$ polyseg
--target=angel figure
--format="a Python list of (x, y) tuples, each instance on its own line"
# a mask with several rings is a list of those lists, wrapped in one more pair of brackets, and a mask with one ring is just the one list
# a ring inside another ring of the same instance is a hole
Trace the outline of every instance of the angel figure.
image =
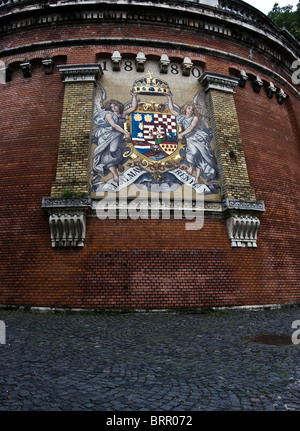
[(216, 179), (218, 175), (217, 164), (211, 145), (212, 134), (211, 129), (207, 128), (202, 120), (202, 117), (196, 106), (193, 102), (188, 102), (181, 108), (180, 112), (175, 109), (172, 98), (172, 95), (168, 95), (169, 103), (169, 109), (176, 118), (177, 124), (183, 126), (183, 132), (178, 135), (179, 140), (186, 138), (186, 159), (189, 164), (188, 174), (193, 175), (194, 170), (196, 170), (196, 185), (201, 183), (200, 175), (201, 176), (206, 179)]
[(119, 174), (124, 171), (123, 163), (125, 162), (123, 155), (126, 150), (124, 139), (130, 139), (130, 135), (124, 128), (124, 124), (126, 120), (126, 116), (136, 110), (137, 106), (137, 97), (135, 93), (132, 94), (131, 106), (125, 109), (123, 104), (117, 100), (111, 99), (104, 103), (104, 109), (97, 114), (94, 119), (94, 124), (96, 125), (96, 129), (93, 134), (94, 139), (97, 145), (94, 152), (93, 159), (93, 173), (105, 176), (110, 172), (112, 173), (114, 181), (119, 183)]

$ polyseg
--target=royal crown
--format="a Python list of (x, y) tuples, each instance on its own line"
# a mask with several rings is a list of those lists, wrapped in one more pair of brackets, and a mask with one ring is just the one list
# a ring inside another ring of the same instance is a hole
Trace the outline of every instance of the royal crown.
[(166, 95), (171, 94), (171, 91), (168, 84), (164, 81), (158, 78), (153, 77), (153, 73), (149, 71), (147, 74), (147, 76), (139, 79), (134, 82), (132, 90), (133, 92), (146, 95)]

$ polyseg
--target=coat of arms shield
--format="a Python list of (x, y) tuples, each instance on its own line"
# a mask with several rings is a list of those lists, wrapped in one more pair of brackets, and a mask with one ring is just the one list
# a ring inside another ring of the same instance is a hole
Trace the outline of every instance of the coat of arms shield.
[(141, 159), (144, 166), (150, 166), (158, 162), (164, 164), (179, 157), (180, 150), (181, 146), (178, 140), (179, 128), (176, 121), (176, 117), (171, 113), (166, 105), (151, 103), (140, 103), (136, 111), (131, 114), (128, 122), (132, 138), (131, 143), (128, 145), (134, 154)]
[[(127, 128), (131, 136), (131, 142), (126, 145), (130, 151), (130, 157), (140, 159), (144, 167), (163, 166), (167, 166), (168, 162), (179, 162), (182, 158), (179, 152), (184, 148), (184, 144), (179, 141), (178, 136), (182, 128), (177, 123), (176, 118), (165, 103), (158, 103), (152, 102), (140, 102), (134, 112), (130, 114), (127, 123)], [(137, 91), (140, 94), (160, 96), (170, 94), (168, 84), (156, 78), (152, 78), (152, 73), (148, 72), (148, 77), (142, 81), (136, 81), (133, 87), (133, 91)]]

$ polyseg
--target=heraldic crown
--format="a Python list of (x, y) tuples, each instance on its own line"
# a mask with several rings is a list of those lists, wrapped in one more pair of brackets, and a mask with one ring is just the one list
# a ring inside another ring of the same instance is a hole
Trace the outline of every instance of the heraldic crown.
[(158, 78), (153, 78), (153, 73), (149, 71), (147, 74), (147, 76), (139, 79), (134, 82), (132, 90), (133, 92), (146, 95), (167, 95), (171, 94), (171, 91), (169, 86), (168, 83)]

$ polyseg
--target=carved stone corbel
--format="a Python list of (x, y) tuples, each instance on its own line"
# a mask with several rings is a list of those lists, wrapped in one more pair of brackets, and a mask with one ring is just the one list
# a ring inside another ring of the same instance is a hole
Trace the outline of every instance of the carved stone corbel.
[(260, 93), (261, 89), (263, 86), (264, 85), (262, 80), (258, 74), (254, 82), (252, 83), (254, 92), (258, 94)]
[(245, 71), (243, 70), (241, 70), (239, 80), (239, 87), (244, 88), (246, 84), (246, 83), (249, 78)]
[(227, 199), (227, 200), (223, 202), (223, 209), (226, 215), (226, 223), (228, 236), (232, 247), (235, 248), (240, 247), (257, 248), (258, 231), (261, 224), (258, 215), (266, 210), (263, 202), (232, 200)]
[(146, 60), (145, 54), (143, 52), (139, 52), (136, 57), (135, 61), (136, 65), (136, 70), (139, 72), (144, 72)]
[(86, 229), (86, 216), (91, 207), (91, 198), (80, 198), (76, 197), (68, 198), (50, 198), (43, 198), (42, 207), (49, 215), (49, 223), (52, 248), (61, 247), (71, 247), (80, 248), (85, 245)]
[(119, 51), (114, 51), (111, 57), (113, 71), (120, 71), (121, 67), (122, 57)]
[(30, 78), (32, 75), (32, 66), (28, 59), (27, 58), (20, 64), (20, 68), (21, 67), (23, 72), (24, 78)]
[(66, 211), (63, 213), (60, 212), (51, 214), (49, 217), (49, 224), (50, 228), (51, 240), (52, 247), (83, 247), (85, 242), (86, 224), (86, 219), (85, 214), (80, 211), (72, 211), (71, 213), (69, 209), (69, 212)]
[(52, 59), (48, 54), (42, 61), (42, 63), (44, 67), (45, 73), (47, 75), (49, 75), (53, 74), (54, 66), (54, 64)]
[(159, 62), (160, 72), (163, 73), (168, 73), (168, 69), (169, 67), (170, 61), (169, 57), (165, 54), (162, 54), (162, 55)]
[(272, 99), (277, 90), (273, 83), (271, 81), (270, 83), (266, 90), (267, 94), (267, 97), (270, 99)]
[(277, 99), (279, 104), (282, 105), (285, 101), (287, 97), (287, 94), (282, 90), (284, 89), (280, 89), (278, 93), (277, 94)]
[(229, 217), (226, 222), (227, 226), (228, 236), (231, 242), (231, 247), (248, 247), (257, 248), (257, 238), (258, 230), (260, 226), (260, 222), (258, 218), (254, 216), (248, 215), (240, 215), (236, 214)]
[(182, 68), (182, 72), (183, 76), (190, 76), (191, 70), (193, 66), (193, 64), (190, 59), (189, 57), (185, 57), (181, 66)]

